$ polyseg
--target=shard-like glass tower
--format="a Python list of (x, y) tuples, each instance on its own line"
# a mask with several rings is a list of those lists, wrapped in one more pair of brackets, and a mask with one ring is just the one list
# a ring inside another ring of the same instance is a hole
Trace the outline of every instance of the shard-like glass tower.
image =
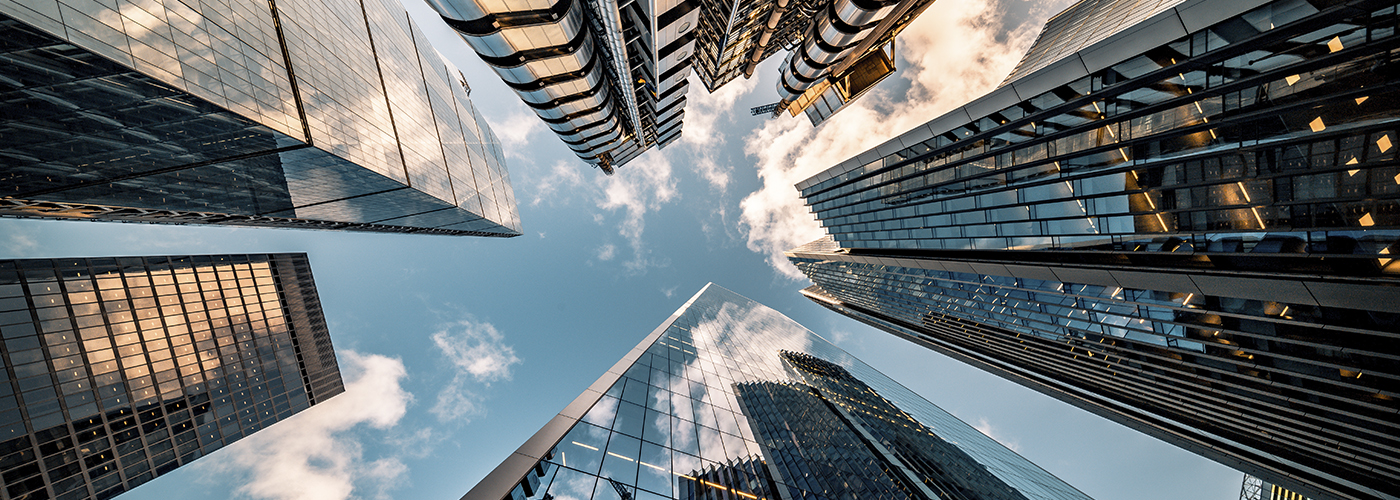
[(327, 0), (110, 1), (37, 0), (0, 3), (0, 216), (173, 223), (221, 224), (451, 235), (512, 236), (521, 234), (516, 206), (499, 143), (471, 103), (465, 78), (433, 49), (396, 0), (337, 1)]
[(790, 260), (815, 283), (804, 294), (826, 307), (1313, 498), (1400, 498), (1400, 266), (1391, 254), (1400, 252), (1400, 105), (1396, 1), (1325, 0), (1149, 1), (1084, 0), (1053, 19), (1009, 80), (996, 90), (799, 184), (800, 193), (829, 236), (789, 252)]
[(345, 391), (305, 254), (246, 255), (0, 260), (0, 339), (8, 382), (0, 385), (0, 497), (11, 499), (108, 499)]
[(774, 310), (709, 283), (464, 497), (471, 500), (576, 499), (612, 500), (675, 499), (791, 500), (810, 499), (1089, 499), (1080, 492)]

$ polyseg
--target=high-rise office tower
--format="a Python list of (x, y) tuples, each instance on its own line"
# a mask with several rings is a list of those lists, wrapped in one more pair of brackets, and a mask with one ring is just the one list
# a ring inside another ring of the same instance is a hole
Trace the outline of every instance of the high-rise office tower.
[(917, 499), (1087, 499), (1087, 496), (774, 310), (710, 283), (681, 307), (466, 495), (468, 500), (579, 499), (717, 499), (778, 500), (856, 498)]
[(108, 499), (344, 391), (306, 256), (302, 254), (0, 260), (0, 332), (7, 382), (0, 386), (0, 472), (4, 499)]
[(471, 104), (464, 76), (441, 59), (396, 0), (353, 2), (310, 0), (190, 2), (186, 0), (87, 2), (35, 0), (0, 4), (0, 216), (241, 225), (455, 235), (512, 236), (520, 234), (517, 210), (499, 143)]
[(430, 0), (430, 4), (581, 159), (608, 174), (654, 146), (664, 147), (680, 136), (688, 77), (693, 66), (711, 93), (739, 75), (750, 77), (759, 62), (783, 50), (791, 51), (783, 67), (779, 90), (782, 100), (773, 109), (805, 112), (816, 125), (894, 71), (893, 38), (933, 0), (772, 0), (748, 1), (688, 0), (568, 0), (546, 1)]
[(792, 262), (816, 283), (804, 293), (821, 305), (1302, 494), (1317, 498), (1398, 498), (1400, 488), (1400, 265), (1390, 255), (1400, 251), (1400, 170), (1396, 126), (1400, 122), (1395, 1), (1277, 0), (1130, 2), (1085, 0), (1052, 19), (1015, 72), (1000, 88), (796, 186), (830, 236), (789, 252)]

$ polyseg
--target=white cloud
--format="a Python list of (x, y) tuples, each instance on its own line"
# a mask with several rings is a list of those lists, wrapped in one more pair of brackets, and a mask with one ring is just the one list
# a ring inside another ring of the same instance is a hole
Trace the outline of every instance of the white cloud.
[(601, 261), (608, 261), (614, 258), (616, 251), (615, 245), (611, 244), (604, 244), (597, 249), (597, 259)]
[(395, 426), (403, 416), (412, 396), (400, 386), (407, 373), (401, 360), (378, 355), (362, 355), (353, 351), (342, 351), (341, 370), (346, 379), (345, 392), (236, 442), (220, 451), (226, 457), (220, 461), (201, 461), (195, 465), (220, 475), (240, 478), (237, 493), (250, 498), (280, 500), (341, 500), (357, 496), (386, 497), (388, 491), (406, 478), (407, 468), (396, 456), (368, 460), (364, 455), (359, 430), (366, 427), (385, 431)]
[(39, 248), (39, 245), (33, 236), (32, 231), (19, 227), (18, 223), (9, 222), (6, 231), (8, 234), (4, 239), (3, 244), (8, 255), (14, 257), (26, 257), (34, 255)]
[(531, 206), (537, 206), (546, 200), (550, 200), (551, 204), (558, 199), (555, 195), (560, 195), (567, 199), (567, 193), (584, 182), (581, 171), (588, 168), (580, 162), (557, 161), (543, 179), (535, 184), (535, 193), (531, 200)]
[(504, 337), (493, 325), (470, 318), (450, 324), (431, 336), (434, 344), (451, 363), (454, 368), (453, 379), (438, 395), (435, 405), (430, 411), (441, 421), (466, 421), (472, 416), (480, 414), (479, 396), (468, 387), (469, 382), (486, 386), (495, 381), (510, 379), (512, 366), (521, 362), (514, 352), (512, 347), (504, 343)]
[(632, 251), (632, 257), (622, 264), (627, 270), (634, 273), (644, 272), (647, 268), (667, 265), (667, 261), (650, 259), (650, 250), (643, 245), (642, 237), (645, 227), (645, 215), (650, 211), (657, 210), (664, 204), (678, 197), (676, 182), (672, 176), (672, 165), (665, 155), (652, 150), (631, 161), (612, 176), (600, 176), (601, 195), (597, 203), (598, 208), (612, 212), (622, 211), (623, 219), (617, 226), (619, 235), (626, 239)]
[[(725, 135), (717, 129), (721, 121), (732, 123), (738, 100), (753, 91), (759, 79), (736, 78), (713, 93), (698, 91), (689, 94), (686, 105), (684, 131), (678, 142), (692, 153), (694, 170), (716, 190), (723, 192), (730, 183), (733, 166), (719, 163), (714, 154), (725, 141)], [(691, 83), (693, 88), (702, 89), (703, 85), (696, 76)]]
[(980, 418), (973, 427), (980, 432), (996, 441), (1014, 452), (1019, 452), (1020, 450), (1018, 441), (998, 433), (996, 428), (984, 418)]
[(538, 116), (531, 112), (525, 110), (522, 103), (521, 109), (511, 113), (498, 123), (490, 123), (491, 129), (499, 139), (508, 157), (513, 158), (525, 158), (524, 152), (529, 151), (529, 138), (536, 132), (545, 130), (545, 126)]
[(903, 95), (880, 89), (870, 92), (816, 130), (803, 118), (773, 120), (747, 138), (745, 152), (757, 158), (762, 187), (742, 200), (741, 227), (746, 231), (748, 248), (767, 255), (770, 264), (783, 275), (797, 279), (802, 275), (788, 263), (782, 252), (820, 237), (823, 233), (795, 191), (793, 185), (994, 89), (1017, 63), (1047, 17), (1058, 10), (1066, 0), (1059, 0), (1052, 5), (1027, 7), (1022, 2), (1018, 9), (1031, 8), (1029, 15), (1013, 20), (1007, 13), (1010, 1), (942, 0), (932, 5), (900, 35), (899, 55), (903, 60), (898, 75), (911, 83)]

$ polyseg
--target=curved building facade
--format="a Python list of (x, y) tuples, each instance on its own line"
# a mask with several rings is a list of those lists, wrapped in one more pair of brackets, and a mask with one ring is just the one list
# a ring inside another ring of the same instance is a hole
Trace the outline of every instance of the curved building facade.
[(679, 114), (658, 121), (658, 94), (652, 92), (652, 35), (643, 20), (651, 17), (642, 3), (610, 0), (506, 1), (470, 0), (434, 0), (430, 3), (496, 73), (580, 159), (608, 173), (658, 142), (658, 133), (667, 126), (679, 124)]
[(710, 93), (738, 77), (751, 77), (760, 62), (782, 51), (793, 51), (782, 69), (780, 107), (795, 115), (804, 111), (816, 125), (893, 71), (893, 54), (885, 52), (895, 35), (931, 4), (933, 0), (626, 0), (432, 0), (428, 1), (498, 75), (580, 159), (609, 173), (654, 146), (662, 148), (680, 137), (690, 73), (695, 72)]
[(1125, 1), (1085, 0), (1052, 19), (1011, 79), (994, 91), (797, 185), (829, 237), (788, 252), (792, 262), (816, 284), (803, 293), (820, 305), (1312, 498), (1397, 499), (1400, 491), (1400, 261), (1400, 142), (1400, 75), (1395, 62), (1397, 2), (1356, 0)]

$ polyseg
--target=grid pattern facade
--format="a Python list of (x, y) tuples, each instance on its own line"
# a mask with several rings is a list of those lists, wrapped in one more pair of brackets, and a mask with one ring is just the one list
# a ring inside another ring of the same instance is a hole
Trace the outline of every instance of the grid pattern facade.
[[(1400, 164), (1396, 160), (1395, 73), (1386, 70), (1399, 43), (1395, 2), (1279, 0), (1200, 20), (1209, 2), (1182, 2), (1099, 42), (1070, 43), (1072, 72), (1051, 63), (878, 149), (797, 185), (830, 237), (789, 252), (790, 259), (817, 284), (803, 293), (819, 304), (1312, 497), (1393, 498), (1400, 489), (1400, 418), (1395, 332), (1400, 330), (1400, 268), (1389, 255), (1400, 250)], [(1088, 0), (1061, 15), (1105, 6)]]
[(1291, 244), (1280, 250), (1253, 247), (1265, 236), (1310, 243), (1332, 238), (1364, 241), (1336, 254), (1381, 255), (1399, 238), (1400, 209), (1393, 125), (1397, 111), (1388, 76), (1368, 69), (1390, 63), (1390, 50), (1397, 45), (1393, 4), (1341, 20), (1298, 0), (1278, 2), (1295, 8), (1264, 8), (1259, 16), (1246, 15), (1164, 45), (1094, 75), (1073, 82), (802, 189), (802, 194), (827, 231), (845, 246), (862, 248), (1014, 250), (1045, 249), (1125, 249), (1162, 252), (1199, 251), (1298, 253)]
[(0, 88), (0, 132), (10, 139), (0, 149), (0, 177), (7, 185), (2, 215), (105, 219), (121, 209), (132, 209), (116, 220), (176, 222), (158, 212), (219, 214), (224, 217), (185, 217), (181, 222), (498, 236), (519, 235), (518, 215), (499, 143), (470, 104), (461, 74), (442, 61), (395, 1), (235, 0), (191, 4), (181, 0), (123, 1), (105, 5), (44, 1), (0, 4), (0, 65), (8, 70)]
[(128, 490), (344, 391), (305, 254), (268, 255), (18, 260), (0, 261), (0, 331), (7, 382), (0, 388), (0, 476), (5, 484), (0, 499), (106, 499)]
[[(546, 438), (553, 446), (501, 490), (469, 493), (467, 498), (717, 499), (940, 498), (913, 460), (882, 449), (901, 442), (882, 419), (897, 419), (916, 428), (909, 433), (957, 450), (966, 462), (949, 468), (971, 467), (1011, 498), (1086, 499), (1081, 493), (775, 311), (712, 284), (693, 297), (675, 316), (639, 345), (636, 362), (620, 364), (614, 381), (589, 397), (580, 418)], [(824, 382), (801, 368), (820, 362), (842, 367), (840, 382)], [(807, 429), (824, 434), (795, 439), (783, 429)], [(921, 451), (925, 459), (936, 454)]]

